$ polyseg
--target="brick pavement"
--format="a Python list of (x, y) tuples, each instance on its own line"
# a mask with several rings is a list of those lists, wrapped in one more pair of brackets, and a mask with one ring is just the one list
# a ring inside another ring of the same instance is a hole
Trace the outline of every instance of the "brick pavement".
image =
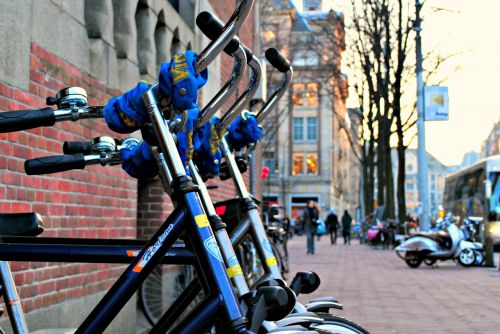
[(341, 243), (331, 246), (328, 237), (322, 237), (320, 242), (316, 242), (316, 255), (306, 255), (306, 237), (296, 236), (288, 243), (291, 262), (291, 272), (310, 270), (317, 272), (322, 280), (320, 288), (313, 294), (300, 296), (299, 301), (306, 302), (313, 297), (334, 296), (344, 305), (344, 310), (337, 313), (357, 322), (372, 333), (500, 333), (500, 272), (492, 268), (463, 268), (451, 261), (441, 262), (431, 268), (423, 264), (417, 269), (411, 269), (391, 250), (378, 250), (359, 244), (358, 240), (354, 240), (350, 246), (345, 246)]

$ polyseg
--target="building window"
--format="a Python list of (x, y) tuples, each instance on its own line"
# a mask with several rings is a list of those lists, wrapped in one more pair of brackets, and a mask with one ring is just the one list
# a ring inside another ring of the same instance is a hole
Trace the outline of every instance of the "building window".
[(317, 154), (307, 154), (307, 174), (311, 174), (316, 175), (318, 174), (317, 164), (318, 158)]
[(264, 159), (263, 161), (263, 165), (269, 168), (269, 173), (270, 175), (274, 175), (275, 174), (276, 166), (276, 161), (273, 159)]
[(317, 83), (308, 83), (306, 89), (307, 90), (306, 94), (306, 98), (307, 102), (306, 101), (307, 106), (317, 106), (318, 104), (318, 87)]
[(304, 119), (302, 118), (293, 118), (293, 141), (303, 141), (304, 139)]
[(311, 50), (306, 50), (308, 51), (299, 51), (295, 52), (293, 60), (293, 65), (296, 66), (314, 66), (318, 65), (318, 56), (316, 52)]
[(303, 174), (304, 172), (304, 155), (302, 154), (293, 154), (293, 168), (292, 175), (296, 175)]
[(318, 83), (306, 83), (308, 84), (300, 83), (295, 83), (293, 86), (293, 102), (294, 106), (301, 106), (314, 107), (318, 105)]
[(292, 175), (300, 175), (304, 174), (313, 175), (318, 175), (318, 153), (308, 153), (304, 154), (300, 153), (298, 154), (293, 154), (293, 166)]
[(308, 117), (307, 120), (307, 140), (310, 141), (317, 141), (317, 130), (318, 132), (317, 125), (317, 118), (315, 117)]
[(294, 84), (293, 85), (293, 105), (296, 106), (304, 106), (305, 86), (303, 83), (296, 83)]

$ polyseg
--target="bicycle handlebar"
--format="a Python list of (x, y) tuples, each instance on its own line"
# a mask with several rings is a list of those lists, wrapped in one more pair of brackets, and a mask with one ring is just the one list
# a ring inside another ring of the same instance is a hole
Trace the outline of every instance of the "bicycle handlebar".
[(83, 106), (83, 107), (67, 109), (58, 109), (54, 110), (49, 107), (41, 109), (25, 110), (9, 111), (0, 113), (0, 133), (14, 132), (47, 126), (53, 126), (56, 122), (65, 121), (77, 121), (81, 119), (98, 118), (102, 118), (103, 106)]
[(267, 114), (274, 106), (284, 94), (288, 88), (290, 84), (293, 77), (293, 68), (287, 60), (281, 55), (279, 51), (273, 48), (271, 48), (265, 51), (266, 58), (273, 66), (283, 73), (283, 77), (280, 86), (276, 89), (268, 100), (258, 113), (257, 116), (257, 120), (260, 124)]
[(199, 73), (205, 69), (231, 41), (246, 19), (253, 5), (253, 0), (239, 0), (234, 12), (224, 27), (222, 32), (218, 35), (217, 39), (215, 39), (200, 53), (196, 63), (196, 72)]
[(46, 107), (46, 108), (34, 110), (25, 110), (9, 111), (0, 113), (0, 133), (5, 133), (9, 132), (20, 131), (30, 129), (42, 126), (51, 126), (55, 124), (56, 120), (54, 112), (51, 107)]
[[(223, 23), (215, 16), (208, 12), (204, 11), (198, 15), (196, 19), (196, 23), (198, 27), (202, 32), (205, 36), (212, 40), (217, 39), (221, 34), (224, 28)], [(231, 56), (237, 50), (240, 44), (245, 52), (247, 60), (247, 65), (251, 61), (253, 56), (253, 52), (248, 48), (242, 44), (237, 36), (234, 36), (232, 39), (223, 50), (227, 54)]]
[(86, 165), (85, 157), (81, 152), (76, 154), (68, 155), (63, 155), (43, 157), (27, 160), (25, 162), (25, 171), (27, 175), (31, 175), (48, 174), (66, 171), (74, 169), (84, 169)]
[(282, 55), (277, 49), (273, 48), (270, 48), (266, 50), (265, 55), (266, 58), (272, 66), (282, 73), (286, 73), (290, 68), (291, 66), (288, 60), (284, 57)]
[(88, 141), (65, 141), (63, 145), (63, 152), (65, 155), (78, 153), (89, 154), (91, 153), (91, 143)]

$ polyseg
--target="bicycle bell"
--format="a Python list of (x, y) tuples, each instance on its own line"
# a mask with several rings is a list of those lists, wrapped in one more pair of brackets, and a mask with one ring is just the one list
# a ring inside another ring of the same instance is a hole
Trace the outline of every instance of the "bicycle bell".
[(48, 97), (46, 101), (47, 105), (57, 105), (58, 109), (68, 109), (79, 108), (87, 105), (87, 93), (83, 88), (79, 87), (66, 87), (58, 92), (55, 97)]
[(115, 140), (111, 137), (107, 136), (103, 136), (92, 139), (92, 143), (90, 149), (91, 152), (102, 153), (107, 153), (114, 152), (116, 149), (116, 144)]

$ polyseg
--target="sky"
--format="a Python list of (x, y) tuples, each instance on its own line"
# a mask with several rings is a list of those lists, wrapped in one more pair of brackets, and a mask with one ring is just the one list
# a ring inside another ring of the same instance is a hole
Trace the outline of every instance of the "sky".
[[(441, 84), (449, 87), (449, 121), (426, 122), (426, 150), (446, 165), (457, 165), (461, 163), (464, 154), (472, 150), (479, 152), (482, 143), (492, 129), (493, 125), (500, 117), (500, 30), (498, 18), (500, 11), (500, 0), (426, 0), (423, 12), (425, 19), (422, 25), (422, 41), (423, 53), (433, 50), (442, 55), (456, 54), (437, 72), (437, 78), (446, 80)], [(349, 22), (350, 0), (323, 0), (323, 10), (331, 9), (342, 11), (347, 24)], [(356, 99), (349, 99), (348, 107), (355, 107)], [(410, 2), (413, 9), (415, 0), (405, 0)], [(435, 8), (446, 9), (434, 13)], [(417, 140), (413, 140), (412, 146), (416, 147)], [(297, 5), (301, 9), (301, 1), (297, 1)]]

